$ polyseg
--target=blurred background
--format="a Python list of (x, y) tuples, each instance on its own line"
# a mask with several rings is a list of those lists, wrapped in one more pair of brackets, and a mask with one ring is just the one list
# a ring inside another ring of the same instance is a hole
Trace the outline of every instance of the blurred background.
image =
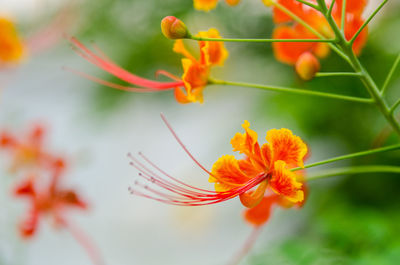
[[(141, 151), (172, 175), (194, 185), (212, 188), (207, 182), (208, 177), (183, 152), (161, 120), (160, 113), (164, 113), (182, 140), (207, 169), (223, 154), (233, 154), (229, 139), (241, 129), (242, 121), (249, 120), (262, 143), (266, 131), (272, 128), (289, 128), (307, 142), (311, 152), (310, 162), (371, 148), (386, 122), (375, 108), (359, 104), (302, 96), (287, 95), (246, 88), (209, 86), (204, 90), (205, 104), (179, 105), (171, 92), (143, 94), (123, 92), (100, 86), (62, 68), (69, 67), (115, 82), (119, 82), (78, 56), (64, 38), (58, 44), (38, 54), (33, 54), (17, 67), (0, 72), (0, 127), (22, 134), (37, 122), (44, 124), (48, 133), (47, 144), (52, 151), (66, 156), (71, 166), (64, 181), (66, 186), (76, 188), (89, 203), (90, 211), (71, 212), (68, 217), (78, 224), (96, 243), (106, 264), (175, 264), (225, 264), (241, 247), (252, 229), (241, 218), (243, 208), (237, 199), (211, 206), (186, 208), (166, 205), (131, 195), (127, 190), (137, 177), (137, 171), (130, 166), (126, 153)], [(320, 180), (310, 183), (310, 197), (302, 210), (275, 210), (254, 248), (241, 264), (397, 264), (400, 260), (400, 203), (398, 189), (400, 182), (399, 176), (369, 174)], [(215, 26), (224, 37), (268, 38), (273, 28), (270, 10), (259, 1), (243, 0), (237, 7), (229, 7), (223, 1), (210, 13), (195, 11), (191, 0), (97, 0), (74, 2), (72, 24), (66, 31), (88, 44), (94, 42), (121, 66), (141, 76), (153, 79), (155, 70), (163, 69), (180, 76), (182, 72), (180, 62), (181, 57), (172, 51), (173, 42), (163, 37), (160, 31), (160, 21), (164, 16), (173, 15), (183, 20), (193, 33)], [(0, 264), (15, 265), (73, 264), (78, 265), (90, 264), (89, 258), (67, 231), (55, 229), (50, 221), (41, 223), (37, 236), (28, 241), (19, 238), (16, 225), (26, 211), (27, 203), (12, 196), (11, 190), (18, 178), (7, 171), (9, 158), (2, 152), (0, 163)], [(287, 86), (358, 96), (367, 96), (361, 83), (353, 77), (317, 78), (307, 84), (297, 78), (292, 67), (276, 62), (269, 44), (226, 43), (230, 54), (225, 66), (213, 69), (212, 75), (220, 79)], [(400, 47), (400, 1), (390, 1), (371, 25), (368, 43), (362, 54), (361, 59), (377, 81), (382, 83)], [(54, 0), (0, 0), (0, 14), (14, 18), (22, 37), (27, 36), (53, 19), (68, 1)], [(399, 164), (399, 151), (329, 165), (336, 166), (356, 164)], [(322, 64), (322, 71), (347, 71), (349, 66), (332, 53)], [(398, 69), (391, 87), (389, 96), (391, 103), (400, 96), (400, 73)], [(366, 13), (370, 13), (381, 2), (371, 0)], [(397, 140), (392, 136), (379, 144), (388, 144)], [(197, 43), (186, 42), (195, 48)]]

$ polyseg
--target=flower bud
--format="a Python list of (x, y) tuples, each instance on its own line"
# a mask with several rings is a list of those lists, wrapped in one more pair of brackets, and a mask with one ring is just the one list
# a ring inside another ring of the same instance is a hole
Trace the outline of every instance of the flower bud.
[(235, 6), (241, 1), (239, 0), (225, 0), (226, 3), (231, 6)]
[(190, 34), (185, 24), (180, 20), (173, 16), (167, 16), (162, 20), (161, 25), (161, 29), (164, 36), (170, 39), (176, 39), (189, 38)]
[(298, 74), (300, 78), (307, 81), (312, 79), (319, 70), (320, 68), (320, 64), (318, 60), (313, 54), (309, 52), (305, 52), (298, 58), (296, 63), (295, 66), (295, 70), (297, 74)]

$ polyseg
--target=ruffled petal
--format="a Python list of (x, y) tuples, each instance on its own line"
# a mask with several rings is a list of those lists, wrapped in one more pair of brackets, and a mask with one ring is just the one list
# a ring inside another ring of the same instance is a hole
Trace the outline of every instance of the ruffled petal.
[(214, 164), (211, 171), (212, 175), (209, 178), (209, 182), (215, 183), (215, 190), (218, 192), (223, 192), (242, 185), (246, 183), (250, 178), (240, 169), (238, 160), (234, 156), (230, 155), (226, 155), (219, 158)]
[(185, 87), (187, 100), (191, 102), (198, 102), (203, 103), (203, 96), (202, 92), (204, 88), (208, 82), (209, 71), (209, 67), (192, 60), (184, 58), (182, 60), (182, 64), (184, 72), (182, 76), (182, 79), (184, 83)]
[(283, 196), (288, 200), (294, 203), (300, 202), (304, 200), (304, 193), (302, 189), (303, 184), (296, 180), (297, 177), (295, 173), (286, 168), (286, 163), (281, 160), (274, 162), (274, 169), (272, 173), (272, 176), (269, 182), (271, 189), (276, 193)]
[(275, 161), (281, 160), (292, 166), (299, 166), (303, 167), (303, 159), (307, 152), (307, 147), (305, 143), (297, 136), (293, 135), (291, 131), (287, 129), (284, 128), (280, 129), (273, 129), (268, 131), (265, 139), (269, 142), (272, 153), (272, 160)]
[[(199, 41), (199, 44), (201, 53), (200, 62), (209, 65), (218, 65), (223, 66), (225, 61), (228, 56), (228, 52), (225, 47), (223, 42), (209, 41)], [(207, 31), (199, 32), (197, 36), (201, 37), (212, 38), (221, 38), (217, 29), (212, 28)]]
[(233, 148), (233, 151), (237, 151), (241, 153), (243, 153), (249, 156), (254, 153), (254, 150), (257, 143), (257, 139), (258, 137), (257, 133), (249, 128), (250, 124), (246, 119), (242, 125), (243, 129), (244, 127), (245, 133), (236, 133), (236, 134), (231, 140), (231, 144)]

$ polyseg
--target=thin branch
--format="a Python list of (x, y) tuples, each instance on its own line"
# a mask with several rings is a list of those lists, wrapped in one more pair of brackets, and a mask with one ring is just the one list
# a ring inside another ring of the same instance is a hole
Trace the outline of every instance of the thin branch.
[(337, 99), (361, 103), (373, 103), (372, 99), (356, 97), (328, 93), (309, 90), (300, 89), (285, 87), (273, 86), (257, 84), (248, 83), (240, 82), (236, 82), (221, 80), (210, 79), (209, 84), (227, 85), (244, 87), (248, 87), (261, 89), (271, 91), (280, 92), (284, 92), (288, 93), (305, 95), (314, 96)]
[(364, 166), (356, 166), (339, 168), (329, 169), (321, 171), (311, 174), (307, 176), (307, 181), (310, 181), (334, 176), (347, 175), (357, 174), (378, 173), (391, 173), (400, 174), (400, 167), (396, 166), (378, 165), (368, 165)]
[(384, 0), (379, 6), (368, 18), (355, 34), (349, 42), (351, 44), (353, 44), (355, 40), (362, 31), (369, 23), (375, 16), (380, 10), (388, 1), (389, 0)]
[(301, 170), (301, 169), (313, 167), (330, 163), (347, 159), (365, 156), (383, 152), (391, 151), (400, 149), (400, 144), (395, 144), (397, 145), (392, 145), (380, 148), (373, 149), (345, 155), (336, 157), (329, 159), (317, 162), (310, 164), (304, 166), (304, 168), (300, 167), (294, 168), (290, 170), (294, 171)]
[(390, 114), (393, 115), (393, 114), (396, 109), (400, 104), (400, 99), (398, 99), (390, 109)]
[(228, 38), (211, 38), (194, 36), (190, 36), (190, 39), (200, 41), (208, 41), (229, 42), (257, 42), (255, 43), (264, 42), (268, 43), (277, 42), (320, 42), (333, 43), (337, 40), (333, 39), (254, 39)]
[(313, 4), (304, 0), (296, 0), (296, 1), (308, 6), (313, 8), (314, 9), (319, 10), (317, 11), (321, 11), (318, 5)]
[(334, 5), (336, 1), (337, 0), (332, 0), (331, 4), (327, 13), (327, 17), (328, 15), (330, 17), (332, 13)]
[(350, 76), (359, 77), (363, 75), (361, 73), (353, 72), (319, 72), (314, 76), (318, 77), (322, 77), (339, 76)]
[(392, 66), (389, 72), (381, 89), (381, 95), (384, 95), (391, 80), (396, 69), (400, 62), (400, 53), (399, 53)]
[(342, 5), (341, 21), (341, 30), (344, 35), (345, 22), (346, 18), (346, 0), (343, 0)]

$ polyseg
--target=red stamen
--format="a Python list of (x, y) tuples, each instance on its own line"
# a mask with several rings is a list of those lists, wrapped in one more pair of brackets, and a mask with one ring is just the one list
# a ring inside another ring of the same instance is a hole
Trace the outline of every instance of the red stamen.
[(127, 82), (141, 87), (150, 88), (158, 90), (164, 90), (175, 89), (173, 88), (184, 86), (183, 81), (171, 82), (160, 82), (142, 78), (129, 72), (115, 64), (113, 61), (107, 59), (107, 58), (101, 51), (101, 56), (99, 56), (90, 50), (75, 38), (71, 36), (70, 42), (81, 52), (83, 57), (93, 64), (97, 66), (107, 72)]
[(197, 161), (194, 157), (189, 151), (177, 135), (167, 120), (163, 113), (160, 114), (160, 115), (165, 124), (179, 144), (192, 160), (204, 171), (208, 174), (216, 178), (215, 176)]
[(228, 200), (250, 190), (266, 179), (265, 174), (261, 174), (257, 177), (250, 180), (242, 186), (223, 192), (217, 192), (209, 190), (199, 189), (189, 185), (167, 174), (152, 162), (146, 158), (142, 158), (166, 177), (172, 180), (172, 182), (161, 177), (147, 167), (137, 159), (130, 154), (128, 155), (132, 160), (131, 165), (135, 167), (140, 172), (139, 176), (165, 190), (166, 191), (171, 192), (171, 194), (165, 193), (154, 189), (148, 185), (141, 184), (136, 180), (134, 184), (138, 187), (148, 192), (148, 193), (129, 187), (129, 191), (134, 194), (147, 198), (168, 204), (186, 206), (197, 206), (213, 204)]

